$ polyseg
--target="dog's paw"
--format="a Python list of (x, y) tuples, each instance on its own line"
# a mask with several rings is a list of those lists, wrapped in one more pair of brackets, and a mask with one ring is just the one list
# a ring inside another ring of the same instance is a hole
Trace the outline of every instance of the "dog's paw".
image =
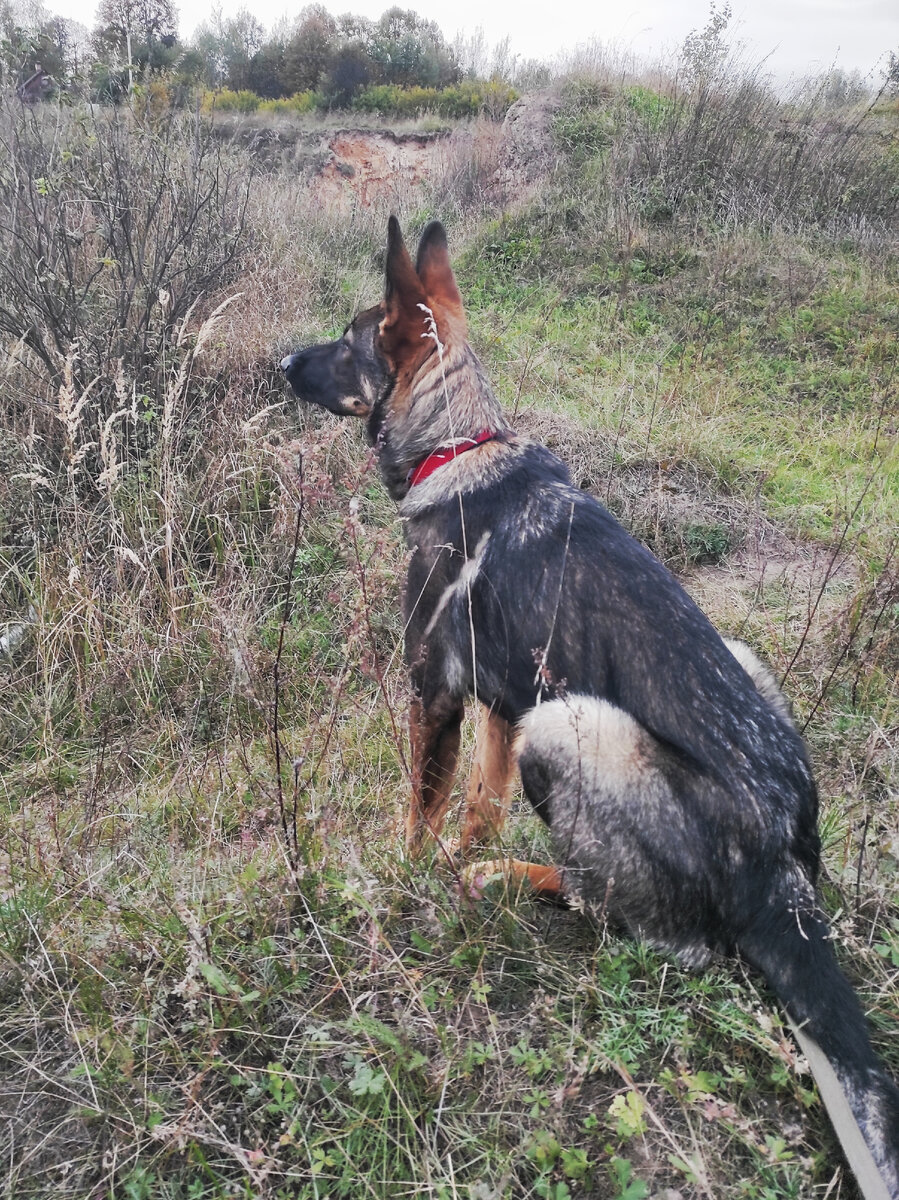
[(509, 875), (509, 861), (502, 859), (494, 859), (471, 864), (463, 868), (460, 874), (460, 878), (463, 894), (472, 900), (481, 900), (488, 885), (499, 880), (508, 881)]

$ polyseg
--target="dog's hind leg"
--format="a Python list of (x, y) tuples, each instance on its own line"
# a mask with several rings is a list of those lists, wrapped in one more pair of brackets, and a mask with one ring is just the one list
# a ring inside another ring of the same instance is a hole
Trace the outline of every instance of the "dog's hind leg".
[(513, 748), (514, 737), (509, 723), (485, 706), (481, 706), (477, 731), (476, 754), (465, 797), (465, 816), (459, 847), (464, 856), (473, 845), (491, 844), (501, 830), (508, 814), (512, 779), (516, 769)]
[(508, 888), (518, 888), (526, 882), (538, 899), (554, 903), (566, 903), (561, 873), (556, 867), (514, 859), (493, 859), (469, 865), (462, 872), (463, 886), (472, 899), (478, 899), (487, 885), (494, 879), (503, 877)]
[(457, 768), (461, 723), (465, 708), (460, 703), (447, 697), (442, 697), (425, 708), (417, 698), (412, 701), (409, 720), (412, 766), (412, 793), (406, 821), (406, 850), (411, 855), (419, 854), (428, 836), (438, 837), (442, 829)]

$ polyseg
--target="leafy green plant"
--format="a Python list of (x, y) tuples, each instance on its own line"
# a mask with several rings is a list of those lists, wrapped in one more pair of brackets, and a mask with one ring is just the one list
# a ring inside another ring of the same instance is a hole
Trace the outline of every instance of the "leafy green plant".
[(683, 534), (688, 560), (695, 562), (718, 562), (731, 550), (731, 533), (726, 527), (719, 525), (688, 524), (684, 529)]
[(616, 1191), (614, 1200), (644, 1200), (649, 1194), (649, 1188), (646, 1183), (635, 1176), (632, 1163), (628, 1160), (613, 1155), (609, 1162), (610, 1170)]
[(644, 1100), (639, 1093), (631, 1091), (616, 1096), (609, 1107), (607, 1116), (610, 1124), (618, 1136), (624, 1139), (629, 1139), (645, 1133), (647, 1126), (645, 1117), (646, 1105)]

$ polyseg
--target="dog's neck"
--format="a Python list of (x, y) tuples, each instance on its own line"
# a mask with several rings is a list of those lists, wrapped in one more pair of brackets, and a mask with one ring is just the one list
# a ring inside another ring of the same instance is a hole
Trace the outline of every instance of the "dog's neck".
[(410, 487), (410, 473), (440, 448), (457, 444), (463, 439), (477, 439), (485, 430), (495, 435), (509, 432), (510, 428), (491, 389), (482, 365), (467, 342), (457, 348), (450, 346), (430, 355), (416, 375), (405, 395), (398, 394), (395, 381), (374, 408), (369, 423), (369, 434), (376, 449), (381, 475), (392, 498), (401, 501)]
[(408, 480), (410, 488), (422, 483), (436, 470), (454, 460), (460, 455), (474, 449), (486, 442), (496, 439), (496, 433), (492, 430), (484, 430), (473, 437), (456, 438), (450, 443), (440, 446), (423, 460), (409, 473)]

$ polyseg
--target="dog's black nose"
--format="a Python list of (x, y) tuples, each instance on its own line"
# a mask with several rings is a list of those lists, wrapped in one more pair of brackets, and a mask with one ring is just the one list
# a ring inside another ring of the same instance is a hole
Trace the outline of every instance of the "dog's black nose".
[(296, 355), (287, 355), (281, 360), (280, 365), (281, 370), (285, 373), (288, 372), (296, 357)]

